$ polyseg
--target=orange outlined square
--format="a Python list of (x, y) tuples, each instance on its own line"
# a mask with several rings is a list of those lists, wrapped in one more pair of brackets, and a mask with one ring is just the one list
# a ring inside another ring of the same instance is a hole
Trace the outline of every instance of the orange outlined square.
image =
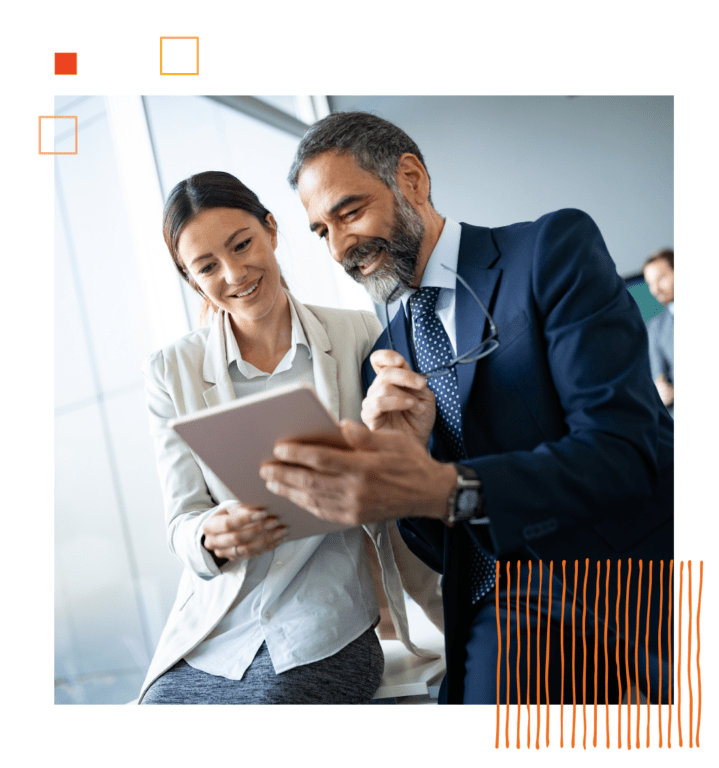
[[(199, 75), (199, 37), (160, 37), (160, 75)], [(168, 45), (166, 50), (163, 51), (164, 45), (164, 41), (192, 41), (195, 40), (194, 51), (193, 53), (191, 43), (173, 43)], [(164, 71), (165, 67), (177, 70), (181, 69), (184, 71)], [(192, 64), (187, 65), (193, 58), (194, 52), (194, 71), (192, 71)], [(182, 65), (178, 60), (183, 59)]]
[(77, 75), (77, 52), (67, 53), (61, 53), (55, 52), (55, 75)]
[[(78, 116), (39, 116), (39, 154), (44, 155), (78, 155)], [(74, 144), (75, 148), (73, 152), (43, 151), (42, 147), (43, 143), (42, 138), (42, 120), (74, 120), (74, 132), (75, 140)]]

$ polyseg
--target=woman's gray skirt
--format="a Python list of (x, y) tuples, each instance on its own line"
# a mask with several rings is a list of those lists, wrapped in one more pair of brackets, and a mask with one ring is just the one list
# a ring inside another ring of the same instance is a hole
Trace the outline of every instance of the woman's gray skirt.
[(332, 656), (322, 660), (293, 668), (279, 674), (275, 673), (267, 646), (263, 643), (241, 680), (233, 680), (200, 671), (181, 660), (151, 685), (140, 704), (370, 704), (380, 684), (384, 669), (384, 659), (380, 643), (374, 630), (370, 628), (357, 639)]

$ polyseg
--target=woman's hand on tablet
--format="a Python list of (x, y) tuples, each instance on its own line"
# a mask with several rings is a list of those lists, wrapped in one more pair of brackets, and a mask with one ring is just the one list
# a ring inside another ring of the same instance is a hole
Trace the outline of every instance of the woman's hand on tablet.
[(281, 524), (278, 518), (259, 507), (250, 507), (235, 503), (218, 511), (207, 520), (203, 528), (204, 537), (203, 544), (206, 549), (214, 554), (216, 558), (234, 561), (246, 559), (262, 554), (275, 548), (287, 538), (287, 528)]

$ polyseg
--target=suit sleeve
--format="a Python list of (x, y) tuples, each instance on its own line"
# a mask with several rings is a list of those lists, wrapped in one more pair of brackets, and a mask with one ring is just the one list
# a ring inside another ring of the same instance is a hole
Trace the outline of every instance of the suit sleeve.
[(178, 415), (176, 407), (165, 383), (165, 359), (162, 352), (157, 352), (143, 366), (143, 370), (151, 433), (155, 446), (158, 471), (164, 500), (168, 542), (170, 550), (189, 570), (202, 579), (209, 580), (221, 573), (210, 552), (201, 545), (203, 525), (209, 517), (232, 502), (226, 501), (219, 505), (212, 498), (206, 485), (202, 471), (190, 449), (174, 431), (166, 426), (168, 421)]
[(581, 211), (565, 210), (541, 219), (533, 246), (531, 286), (534, 316), (541, 325), (550, 373), (563, 410), (566, 434), (558, 440), (540, 443), (535, 449), (490, 455), (465, 462), (482, 478), (487, 513), (491, 521), (490, 530), (498, 555), (527, 545), (527, 530), (545, 522), (556, 527), (593, 525), (606, 516), (626, 514), (633, 503), (652, 494), (659, 475), (659, 407), (647, 364), (647, 336), (637, 307), (620, 279), (595, 223)]

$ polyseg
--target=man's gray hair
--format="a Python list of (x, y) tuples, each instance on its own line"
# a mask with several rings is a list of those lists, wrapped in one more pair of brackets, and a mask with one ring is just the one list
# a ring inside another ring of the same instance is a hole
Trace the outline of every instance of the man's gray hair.
[[(297, 189), (298, 179), (305, 163), (317, 156), (328, 151), (351, 155), (362, 169), (374, 175), (396, 194), (399, 190), (396, 180), (397, 170), (400, 158), (404, 153), (412, 153), (427, 168), (422, 154), (415, 142), (402, 129), (375, 115), (364, 112), (338, 112), (330, 115), (312, 125), (300, 142), (288, 176), (288, 181), (293, 189)], [(431, 204), (431, 196), (427, 199)]]

